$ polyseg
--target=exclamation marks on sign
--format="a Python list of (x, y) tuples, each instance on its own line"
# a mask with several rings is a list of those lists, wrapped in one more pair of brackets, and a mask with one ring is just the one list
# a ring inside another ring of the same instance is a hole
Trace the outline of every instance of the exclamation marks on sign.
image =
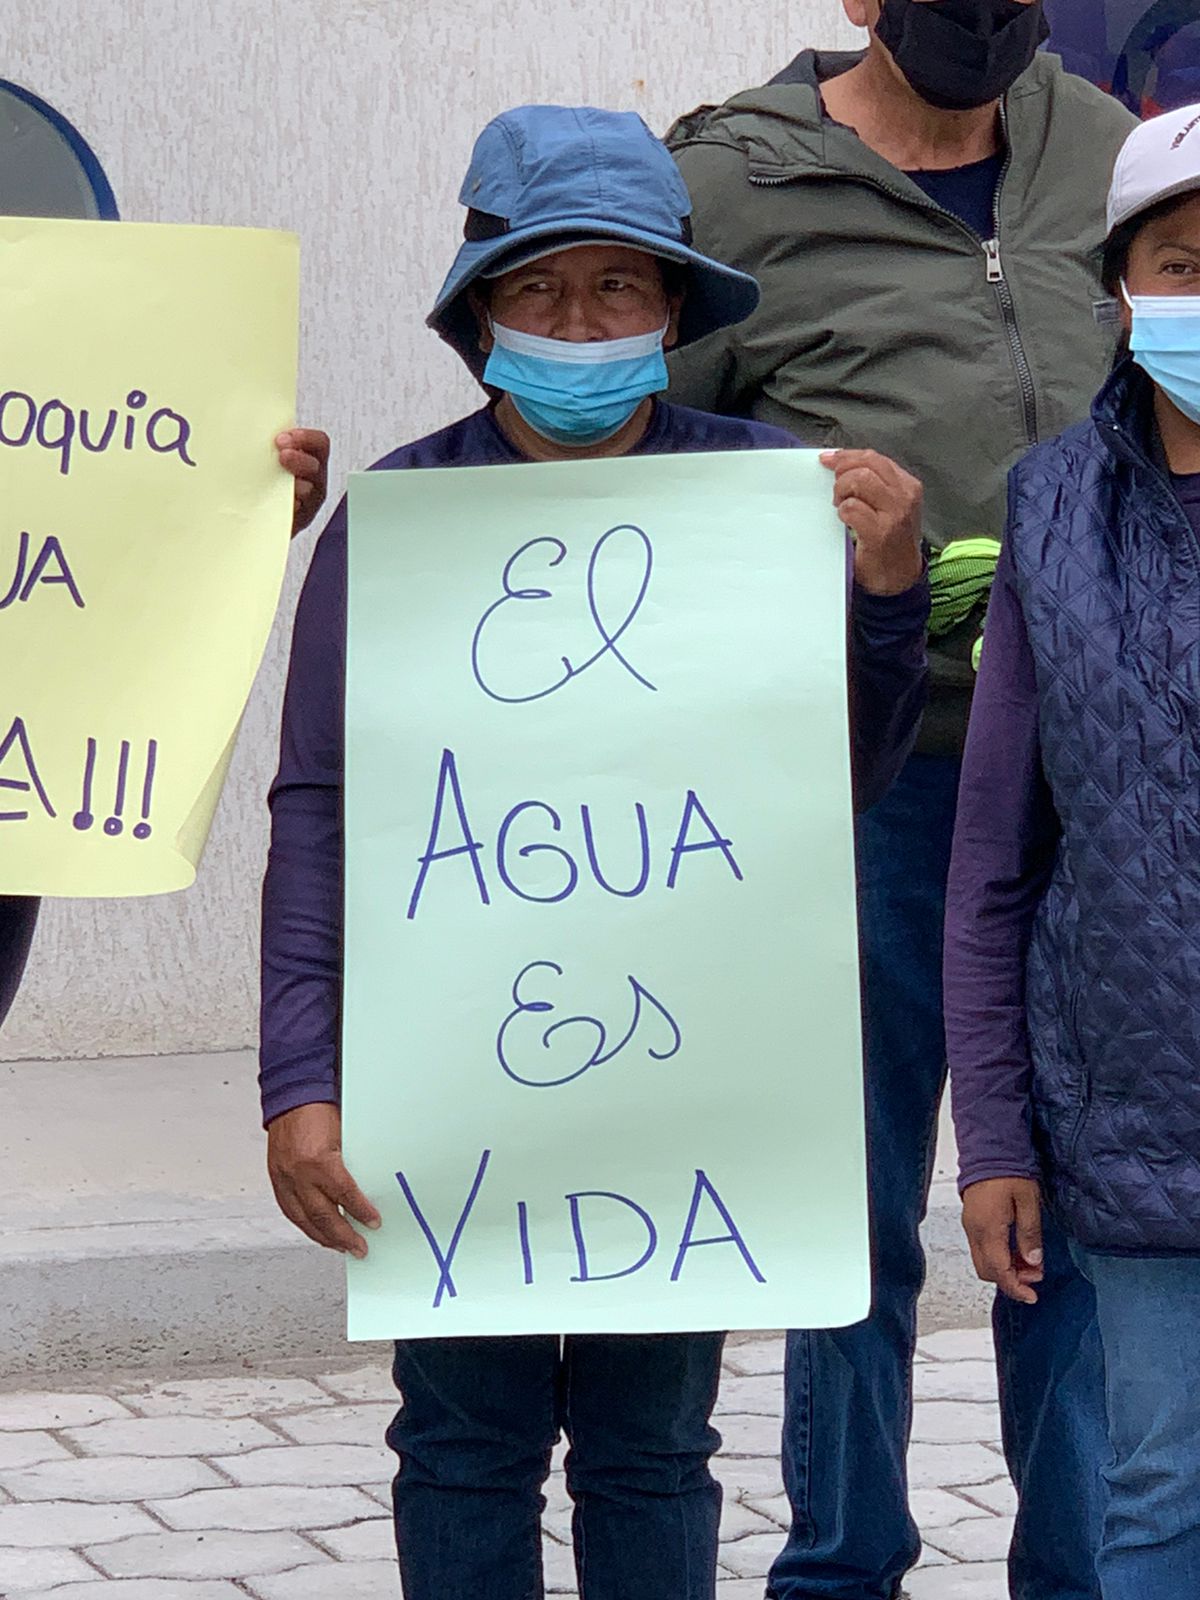
[(96, 739), (88, 738), (87, 754), (83, 784), (83, 792), (81, 810), (75, 814), (73, 821), (74, 828), (78, 831), (86, 831), (92, 827), (94, 820), (91, 810), (93, 784), (97, 751)]
[(125, 805), (130, 749), (129, 741), (121, 741), (113, 814), (104, 822), (104, 833), (110, 837), (118, 837), (124, 830), (123, 814)]
[[(116, 838), (124, 833), (126, 803), (129, 786), (132, 746), (128, 740), (122, 740), (117, 765), (112, 812), (104, 822), (103, 831), (109, 837)], [(148, 839), (153, 832), (150, 820), (157, 763), (158, 741), (148, 740), (141, 796), (140, 821), (133, 827), (133, 837), (141, 842)], [(93, 809), (93, 801), (98, 753), (97, 740), (88, 738), (80, 811), (74, 815), (73, 824), (77, 831), (87, 831), (94, 826), (96, 819)]]
[(142, 792), (141, 819), (132, 832), (136, 840), (143, 841), (151, 837), (152, 829), (149, 820), (152, 802), (157, 760), (157, 741), (149, 740), (147, 746), (147, 754)]

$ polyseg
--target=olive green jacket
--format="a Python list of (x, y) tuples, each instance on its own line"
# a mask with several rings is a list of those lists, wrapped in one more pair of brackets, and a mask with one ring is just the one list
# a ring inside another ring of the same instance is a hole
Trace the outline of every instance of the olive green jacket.
[[(937, 548), (959, 536), (1003, 533), (1007, 472), (1030, 446), (1084, 417), (1111, 364), (1114, 337), (1096, 324), (1105, 205), (1114, 159), (1135, 120), (1118, 103), (1043, 54), (1010, 92), (1003, 109), (1009, 154), (998, 196), (995, 239), (988, 243), (926, 196), (910, 178), (870, 150), (851, 130), (823, 119), (818, 85), (861, 58), (807, 53), (777, 82), (681, 119), (667, 137), (692, 196), (695, 242), (700, 249), (759, 278), (763, 302), (753, 317), (674, 356), (671, 400), (782, 426), (814, 446), (870, 446), (897, 460), (926, 484), (927, 538)], [(933, 646), (933, 689), (920, 749), (960, 750), (974, 679), (969, 655), (981, 623), (978, 614)]]

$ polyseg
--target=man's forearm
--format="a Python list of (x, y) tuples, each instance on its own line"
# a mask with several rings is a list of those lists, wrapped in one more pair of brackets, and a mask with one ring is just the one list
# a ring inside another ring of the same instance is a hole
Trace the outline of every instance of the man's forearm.
[(927, 689), (925, 630), (929, 608), (928, 583), (924, 579), (900, 595), (877, 597), (855, 586), (852, 599), (850, 657), (850, 682), (856, 810), (863, 811), (879, 801), (891, 785), (911, 751), (918, 731)]
[(342, 904), (340, 797), (330, 788), (284, 790), (274, 797), (272, 841), (263, 894), (262, 981), (260, 1048), (260, 1083), (264, 1123), (304, 1104), (339, 1100), (338, 1053), (342, 967)]

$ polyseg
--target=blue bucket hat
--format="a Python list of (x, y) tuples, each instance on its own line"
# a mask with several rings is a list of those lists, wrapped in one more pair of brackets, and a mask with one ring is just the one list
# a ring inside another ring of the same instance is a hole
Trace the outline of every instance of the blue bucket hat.
[(463, 243), (427, 323), (460, 354), (478, 377), (485, 360), (478, 346), (478, 327), (464, 292), (475, 282), (568, 244), (612, 240), (625, 243), (688, 268), (688, 287), (680, 319), (679, 344), (686, 344), (747, 317), (759, 303), (759, 289), (755, 278), (711, 260), (691, 247), (690, 197), (673, 158), (638, 115), (584, 107), (524, 106), (499, 115), (480, 134), (459, 198), (468, 211)]

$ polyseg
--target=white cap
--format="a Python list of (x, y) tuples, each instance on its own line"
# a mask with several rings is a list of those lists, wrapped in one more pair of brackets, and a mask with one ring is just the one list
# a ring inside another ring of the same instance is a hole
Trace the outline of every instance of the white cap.
[(1140, 125), (1129, 136), (1117, 160), (1108, 201), (1108, 233), (1162, 201), (1200, 189), (1200, 103), (1158, 116)]

